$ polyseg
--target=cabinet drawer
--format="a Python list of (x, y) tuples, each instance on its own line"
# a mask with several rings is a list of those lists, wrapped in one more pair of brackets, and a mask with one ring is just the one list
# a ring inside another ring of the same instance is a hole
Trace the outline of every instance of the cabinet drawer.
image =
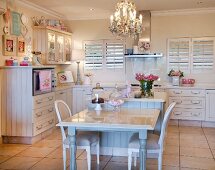
[(197, 90), (195, 89), (191, 90), (177, 89), (169, 89), (169, 96), (189, 96), (187, 97), (191, 96), (196, 97), (194, 96), (199, 97), (199, 96), (201, 97), (205, 97), (205, 90)]
[(183, 109), (175, 108), (172, 113), (171, 115), (171, 119), (176, 119), (191, 120), (204, 120), (205, 114), (205, 113), (204, 109)]
[(54, 105), (49, 105), (49, 106), (38, 109), (33, 110), (33, 123), (36, 123), (40, 121), (49, 117), (51, 117), (55, 115), (55, 112)]
[(42, 120), (41, 121), (34, 124), (33, 125), (33, 134), (34, 136), (39, 134), (55, 126), (55, 118), (56, 117), (52, 116)]
[(66, 95), (67, 91), (68, 90), (62, 90), (55, 92), (55, 94), (60, 96), (65, 95)]
[(43, 95), (34, 96), (33, 99), (33, 109), (37, 109), (43, 107), (54, 103), (55, 97), (55, 93), (52, 92), (52, 93), (43, 94)]
[(179, 108), (205, 108), (205, 98), (197, 97), (169, 97), (169, 101), (170, 103), (175, 102), (176, 102), (176, 106), (174, 107)]

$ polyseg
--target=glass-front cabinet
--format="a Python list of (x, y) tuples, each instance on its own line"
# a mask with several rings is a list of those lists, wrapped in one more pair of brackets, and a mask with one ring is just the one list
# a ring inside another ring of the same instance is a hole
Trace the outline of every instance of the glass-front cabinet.
[(72, 38), (71, 39), (72, 34), (71, 33), (55, 29), (56, 28), (35, 26), (34, 28), (34, 32), (33, 37), (34, 37), (33, 50), (41, 52), (44, 63), (42, 64), (71, 64)]
[(71, 62), (72, 48), (72, 41), (70, 36), (65, 36), (64, 39), (65, 37), (64, 41), (64, 45), (65, 59), (66, 62)]
[(49, 31), (47, 34), (48, 36), (48, 48), (47, 53), (48, 51), (47, 56), (47, 61), (50, 62), (54, 62), (56, 59), (56, 55), (55, 57), (56, 51), (56, 46), (55, 41), (56, 37), (54, 32)]

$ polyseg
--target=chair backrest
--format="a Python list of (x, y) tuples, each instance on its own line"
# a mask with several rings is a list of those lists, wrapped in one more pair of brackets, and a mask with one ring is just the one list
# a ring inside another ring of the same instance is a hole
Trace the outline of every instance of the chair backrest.
[(170, 104), (165, 113), (161, 129), (161, 132), (160, 137), (158, 143), (160, 145), (161, 149), (163, 148), (163, 144), (164, 140), (167, 127), (169, 119), (170, 119), (170, 116), (173, 109), (176, 104), (175, 102), (174, 102)]
[[(72, 116), (70, 108), (68, 106), (64, 101), (60, 100), (56, 100), (54, 104), (55, 104), (55, 108), (57, 116), (59, 123), (62, 122), (62, 116), (63, 114), (61, 108), (60, 110), (60, 106), (63, 106), (67, 111), (68, 117), (71, 117)], [(62, 139), (64, 140), (66, 139), (66, 135), (65, 130), (63, 126), (60, 126), (62, 135)]]

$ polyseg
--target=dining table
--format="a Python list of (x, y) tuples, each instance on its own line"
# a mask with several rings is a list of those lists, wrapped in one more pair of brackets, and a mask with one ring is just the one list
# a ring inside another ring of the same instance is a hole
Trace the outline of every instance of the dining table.
[(154, 130), (157, 121), (160, 113), (160, 109), (128, 108), (120, 108), (119, 110), (105, 109), (101, 110), (87, 109), (80, 112), (68, 118), (57, 124), (59, 126), (68, 127), (68, 135), (70, 143), (70, 170), (76, 170), (77, 166), (76, 165), (76, 135), (77, 131), (92, 131), (107, 132), (105, 131), (112, 132), (118, 131), (125, 132), (134, 132), (139, 133), (140, 146), (139, 150), (140, 164), (140, 170), (146, 170), (146, 157), (147, 131)]

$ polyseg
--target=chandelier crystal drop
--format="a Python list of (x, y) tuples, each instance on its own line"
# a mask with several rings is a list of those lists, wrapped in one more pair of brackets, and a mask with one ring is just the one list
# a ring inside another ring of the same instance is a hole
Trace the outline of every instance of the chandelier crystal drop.
[(132, 36), (135, 38), (136, 38), (138, 34), (142, 33), (142, 16), (140, 13), (139, 18), (136, 18), (136, 7), (134, 3), (127, 0), (124, 0), (118, 3), (117, 4), (115, 14), (110, 16), (110, 26), (109, 28), (112, 33), (121, 36), (125, 37), (126, 36)]

